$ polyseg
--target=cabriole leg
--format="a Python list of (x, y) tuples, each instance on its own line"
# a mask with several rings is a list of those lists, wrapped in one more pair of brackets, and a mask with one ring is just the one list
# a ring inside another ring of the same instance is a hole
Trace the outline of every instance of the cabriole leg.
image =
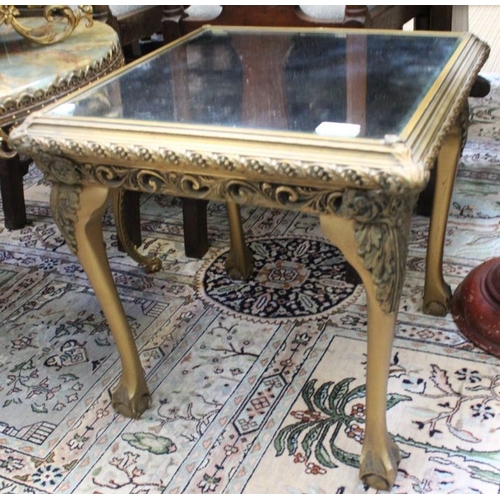
[(230, 251), (225, 264), (226, 270), (231, 278), (235, 280), (247, 280), (252, 274), (254, 267), (253, 255), (246, 245), (243, 230), (239, 205), (233, 202), (227, 202), (226, 204), (230, 229)]
[(447, 222), (455, 177), (461, 149), (462, 139), (462, 127), (457, 124), (451, 128), (438, 155), (436, 169), (436, 177), (432, 213), (430, 222), (427, 251), (423, 305), (423, 313), (439, 316), (445, 316), (450, 309), (451, 297), (451, 290), (448, 284), (444, 281), (442, 267), (444, 246)]
[[(395, 310), (391, 312), (385, 312), (380, 301), (377, 297), (374, 275), (366, 268), (362, 258), (358, 255), (358, 246), (354, 230), (354, 222), (332, 215), (321, 215), (321, 223), (324, 234), (342, 251), (345, 257), (358, 273), (362, 280), (366, 291), (368, 311), (367, 371), (366, 376), (366, 409), (365, 436), (360, 461), (360, 477), (365, 484), (376, 489), (389, 490), (393, 486), (397, 471), (397, 466), (400, 460), (398, 448), (388, 434), (386, 422), (386, 409), (387, 391), (392, 345), (397, 314)], [(382, 256), (388, 259), (398, 258), (396, 247), (392, 255)]]
[(127, 417), (138, 418), (150, 405), (150, 396), (136, 346), (110, 270), (102, 234), (102, 219), (110, 198), (110, 190), (103, 186), (76, 186), (59, 184), (53, 186), (51, 194), (51, 204), (54, 217), (69, 247), (78, 258), (93, 288), (113, 335), (121, 358), (122, 372), (118, 387), (113, 390), (112, 403), (115, 410)]

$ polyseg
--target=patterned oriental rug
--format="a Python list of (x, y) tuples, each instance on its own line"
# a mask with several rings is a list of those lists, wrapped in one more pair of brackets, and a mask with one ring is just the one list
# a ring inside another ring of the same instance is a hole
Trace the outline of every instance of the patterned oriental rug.
[[(203, 260), (186, 259), (183, 252), (181, 207), (178, 200), (157, 195), (143, 198), (143, 251), (161, 256), (164, 267), (157, 275), (146, 275), (128, 256), (118, 252), (111, 214), (105, 217), (105, 234), (113, 272), (131, 324), (153, 396), (153, 406), (136, 422), (113, 413), (109, 390), (116, 385), (120, 372), (117, 352), (92, 290), (75, 258), (71, 255), (51, 217), (48, 202), (48, 189), (35, 166), (25, 181), (30, 227), (10, 233), (0, 224), (0, 493), (376, 493), (363, 487), (358, 478), (358, 459), (364, 435), (366, 304), (362, 286), (346, 283), (344, 257), (322, 237), (316, 218), (295, 213), (246, 207), (243, 212), (246, 235), (256, 258), (256, 271), (248, 283), (232, 282), (223, 274), (223, 261), (228, 248), (228, 229), (224, 205), (209, 204), (210, 251)], [(414, 216), (407, 270), (392, 360), (388, 401), (388, 425), (403, 454), (393, 493), (500, 493), (500, 361), (473, 346), (457, 329), (451, 316), (440, 318), (425, 316), (421, 311), (428, 218)], [(454, 290), (470, 270), (489, 258), (500, 256), (500, 75), (486, 75), (493, 83), (492, 91), (485, 99), (471, 99), (472, 124), (458, 174), (448, 227), (444, 261), (446, 279)]]

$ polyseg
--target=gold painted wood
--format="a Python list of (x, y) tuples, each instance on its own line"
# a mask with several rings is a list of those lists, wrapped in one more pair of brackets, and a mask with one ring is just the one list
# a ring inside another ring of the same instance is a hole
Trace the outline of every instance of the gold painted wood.
[[(368, 335), (366, 389), (366, 409), (365, 436), (360, 461), (360, 478), (369, 486), (382, 490), (390, 489), (394, 483), (400, 458), (397, 447), (388, 434), (386, 420), (386, 399), (392, 344), (402, 281), (398, 285), (397, 300), (391, 311), (385, 310), (377, 296), (377, 282), (379, 278), (367, 265), (366, 260), (359, 254), (356, 230), (356, 222), (332, 215), (321, 215), (320, 219), (323, 232), (337, 248), (341, 250), (347, 260), (358, 273), (362, 280), (366, 291), (368, 310)], [(403, 249), (398, 243), (398, 238), (392, 238), (390, 242), (385, 244), (379, 255), (380, 260), (393, 264), (404, 259), (402, 255), (398, 255)], [(407, 223), (406, 227), (401, 228), (404, 233), (403, 239), (407, 238), (409, 231), (409, 221), (412, 213), (408, 210), (400, 215)], [(375, 232), (388, 222), (382, 217), (372, 222)]]
[(233, 202), (227, 202), (226, 205), (228, 216), (230, 231), (230, 250), (225, 265), (225, 269), (231, 278), (237, 280), (248, 280), (254, 269), (254, 260), (252, 254), (246, 245), (244, 235), (241, 218), (239, 205)]
[(16, 17), (20, 15), (20, 12), (15, 5), (0, 5), (0, 24), (4, 23), (10, 26), (18, 33), (30, 41), (44, 45), (52, 44), (62, 41), (68, 37), (82, 20), (85, 20), (86, 26), (89, 27), (93, 25), (93, 19), (92, 15), (93, 11), (92, 6), (88, 5), (80, 5), (73, 9), (71, 6), (59, 5), (45, 6), (44, 13), (45, 24), (38, 24), (32, 27), (28, 24), (24, 24)]
[[(323, 232), (342, 252), (361, 277), (366, 290), (368, 309), (368, 353), (365, 439), (361, 456), (360, 476), (365, 483), (376, 488), (391, 489), (396, 476), (399, 452), (388, 434), (385, 414), (388, 377), (394, 331), (404, 278), (411, 215), (419, 192), (425, 187), (441, 146), (437, 174), (451, 194), (461, 131), (455, 126), (476, 75), (488, 54), (488, 48), (471, 34), (464, 34), (460, 46), (427, 94), (401, 134), (380, 140), (324, 138), (308, 134), (165, 123), (125, 122), (115, 118), (91, 119), (50, 116), (49, 112), (30, 117), (11, 136), (14, 146), (32, 157), (52, 184), (70, 186), (53, 206), (61, 230), (80, 259), (96, 245), (102, 247), (97, 221), (107, 190), (125, 189), (226, 202), (235, 240), (240, 248), (235, 258), (243, 263), (243, 274), (247, 273), (250, 266), (244, 244), (238, 205), (247, 204), (313, 213), (319, 215)], [(121, 353), (124, 378), (119, 390), (125, 403), (117, 410), (135, 414), (147, 407), (148, 393), (133, 348), (123, 309), (113, 302), (106, 314)], [(429, 264), (430, 273), (441, 272), (442, 245), (449, 202), (447, 194), (441, 201), (432, 224), (429, 254), (437, 254)], [(104, 277), (98, 277), (87, 260), (86, 265), (95, 285), (101, 288), (98, 297), (104, 310), (103, 296), (116, 295), (103, 248), (93, 260), (98, 262)], [(426, 298), (428, 294), (431, 277), (426, 277)]]
[(161, 260), (156, 257), (143, 256), (138, 250), (135, 244), (131, 240), (125, 226), (124, 205), (124, 200), (125, 194), (123, 190), (116, 190), (113, 199), (113, 211), (117, 235), (123, 247), (127, 254), (149, 273), (153, 273), (161, 270), (162, 266)]
[(423, 301), (423, 313), (439, 316), (444, 316), (450, 311), (452, 293), (450, 287), (444, 280), (442, 270), (443, 254), (446, 232), (446, 227), (452, 194), (453, 186), (463, 141), (463, 129), (459, 122), (450, 129), (437, 158), (436, 175), (436, 180), (433, 203), (433, 211), (430, 223), (428, 240)]
[(110, 190), (103, 186), (85, 186), (66, 184), (53, 184), (51, 192), (51, 205), (55, 219), (72, 252), (76, 255), (86, 274), (100, 304), (116, 343), (122, 363), (122, 374), (119, 384), (113, 391), (112, 402), (114, 409), (127, 417), (138, 418), (150, 405), (151, 399), (135, 343), (121, 302), (112, 277), (102, 236), (102, 219), (110, 201)]

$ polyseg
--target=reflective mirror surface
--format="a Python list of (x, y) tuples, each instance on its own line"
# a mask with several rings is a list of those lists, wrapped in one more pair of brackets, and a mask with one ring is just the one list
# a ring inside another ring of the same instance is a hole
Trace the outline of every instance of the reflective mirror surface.
[(51, 115), (103, 118), (107, 117), (146, 121), (303, 132), (335, 137), (351, 137), (382, 138), (388, 134), (399, 134), (426, 93), (435, 81), (461, 40), (459, 36), (409, 35), (383, 33), (366, 35), (362, 33), (322, 30), (295, 32), (283, 30), (277, 31), (237, 30), (214, 28), (200, 33), (170, 48), (163, 49), (106, 82), (53, 109)]

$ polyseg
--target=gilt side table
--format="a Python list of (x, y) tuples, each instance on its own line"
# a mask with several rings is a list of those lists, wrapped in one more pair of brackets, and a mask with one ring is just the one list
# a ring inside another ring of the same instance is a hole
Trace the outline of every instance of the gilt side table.
[[(411, 217), (418, 194), (427, 183), (431, 169), (436, 165), (437, 185), (429, 236), (424, 308), (438, 315), (447, 313), (451, 295), (441, 273), (445, 229), (457, 163), (463, 139), (464, 110), (468, 94), (488, 54), (488, 47), (471, 34), (321, 29), (293, 29), (206, 27), (173, 43), (49, 109), (32, 116), (10, 135), (15, 148), (34, 158), (52, 184), (52, 210), (60, 230), (86, 272), (114, 336), (122, 360), (122, 376), (112, 398), (117, 412), (137, 418), (150, 406), (150, 394), (126, 316), (111, 275), (102, 237), (102, 216), (110, 200), (120, 189), (169, 194), (188, 198), (224, 201), (231, 207), (250, 204), (318, 214), (323, 233), (339, 248), (361, 277), (367, 294), (368, 323), (365, 439), (360, 460), (360, 476), (367, 485), (386, 490), (394, 484), (399, 458), (398, 448), (388, 434), (385, 415), (388, 377), (392, 344), (404, 276)], [(279, 46), (284, 58), (262, 57), (270, 66), (255, 79), (254, 51), (269, 52)], [(235, 238), (234, 252), (246, 261), (241, 238)], [(255, 105), (250, 122), (243, 110), (248, 101)]]
[[(123, 65), (123, 58), (117, 33), (110, 27), (100, 22), (94, 22), (90, 28), (81, 22), (66, 39), (52, 44), (41, 44), (31, 41), (20, 34), (7, 24), (0, 25), (0, 184), (6, 229), (20, 229), (27, 223), (23, 187), (23, 177), (27, 171), (27, 167), (22, 165), (16, 151), (10, 148), (8, 137), (12, 128), (18, 125), (31, 113), (78, 89), (87, 84), (99, 79), (111, 71)], [(36, 29), (44, 18), (22, 18), (23, 27)]]

